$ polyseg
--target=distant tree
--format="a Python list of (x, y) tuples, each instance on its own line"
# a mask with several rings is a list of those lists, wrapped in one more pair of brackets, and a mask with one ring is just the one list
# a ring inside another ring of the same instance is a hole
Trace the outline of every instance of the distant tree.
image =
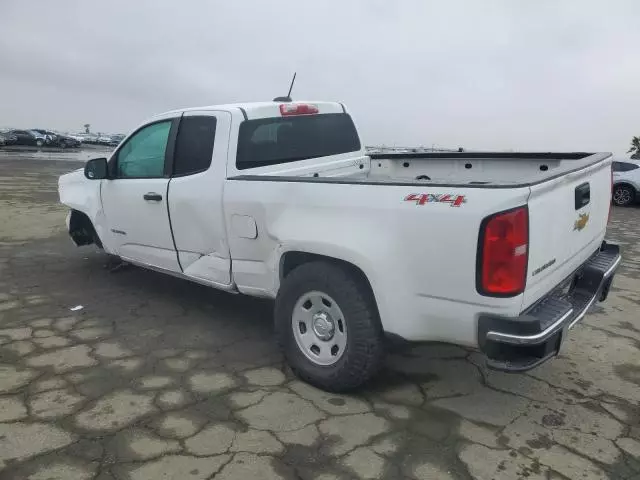
[(640, 159), (640, 136), (634, 136), (631, 141), (631, 147), (627, 153), (632, 153), (631, 159)]
[(89, 134), (90, 133), (90, 129), (91, 125), (89, 124), (84, 124), (85, 132), (85, 133)]

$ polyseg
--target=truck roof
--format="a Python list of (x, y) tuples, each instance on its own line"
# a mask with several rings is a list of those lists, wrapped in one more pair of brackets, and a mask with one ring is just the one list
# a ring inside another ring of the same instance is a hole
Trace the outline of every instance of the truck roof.
[(336, 113), (346, 113), (346, 109), (343, 104), (338, 102), (316, 101), (300, 100), (289, 102), (277, 102), (273, 101), (265, 102), (254, 102), (236, 103), (185, 108), (165, 112), (155, 116), (163, 116), (175, 113), (193, 111), (213, 110), (232, 111), (241, 111), (247, 119), (254, 119), (267, 118), (281, 116), (280, 109), (280, 105), (288, 105), (311, 104), (318, 108), (319, 114)]

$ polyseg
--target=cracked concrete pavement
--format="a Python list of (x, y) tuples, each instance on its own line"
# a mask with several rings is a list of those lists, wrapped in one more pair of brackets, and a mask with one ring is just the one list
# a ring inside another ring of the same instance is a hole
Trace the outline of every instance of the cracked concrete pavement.
[[(104, 254), (93, 248), (74, 248), (64, 232), (65, 210), (57, 205), (56, 177), (76, 164), (5, 157), (0, 158), (0, 479), (64, 480), (223, 479), (519, 479), (640, 479), (640, 265), (640, 208), (615, 209), (608, 238), (623, 244), (625, 260), (609, 300), (573, 329), (559, 357), (528, 374), (510, 375), (485, 370), (481, 356), (470, 350), (444, 345), (420, 345), (391, 354), (379, 379), (356, 395), (328, 395), (295, 379), (286, 367), (273, 339), (271, 303), (224, 293), (134, 267), (109, 273)], [(82, 311), (70, 312), (74, 305), (84, 305)]]

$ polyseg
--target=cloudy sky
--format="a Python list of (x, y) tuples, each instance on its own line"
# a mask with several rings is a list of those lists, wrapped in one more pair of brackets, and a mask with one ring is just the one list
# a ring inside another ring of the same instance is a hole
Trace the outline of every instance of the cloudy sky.
[(104, 2), (81, 0), (0, 0), (0, 125), (78, 130), (87, 122), (96, 131), (126, 132), (146, 117), (166, 109), (231, 102), (265, 100), (285, 93), (293, 71), (299, 72), (293, 98), (340, 100), (349, 106), (367, 144), (431, 145), (485, 149), (584, 150), (625, 152), (632, 135), (640, 135), (640, 0), (482, 0), (225, 0), (111, 0)]

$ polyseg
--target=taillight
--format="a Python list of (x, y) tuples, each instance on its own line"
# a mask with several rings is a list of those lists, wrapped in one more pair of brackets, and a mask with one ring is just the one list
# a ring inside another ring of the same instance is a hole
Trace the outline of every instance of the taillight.
[(507, 297), (517, 295), (523, 292), (525, 288), (528, 258), (529, 225), (528, 214), (528, 208), (524, 206), (490, 216), (483, 221), (480, 230), (478, 256), (477, 289), (482, 295)]
[(320, 113), (317, 105), (309, 104), (298, 104), (287, 103), (283, 104), (280, 104), (279, 108), (282, 116), (308, 115), (316, 114)]

